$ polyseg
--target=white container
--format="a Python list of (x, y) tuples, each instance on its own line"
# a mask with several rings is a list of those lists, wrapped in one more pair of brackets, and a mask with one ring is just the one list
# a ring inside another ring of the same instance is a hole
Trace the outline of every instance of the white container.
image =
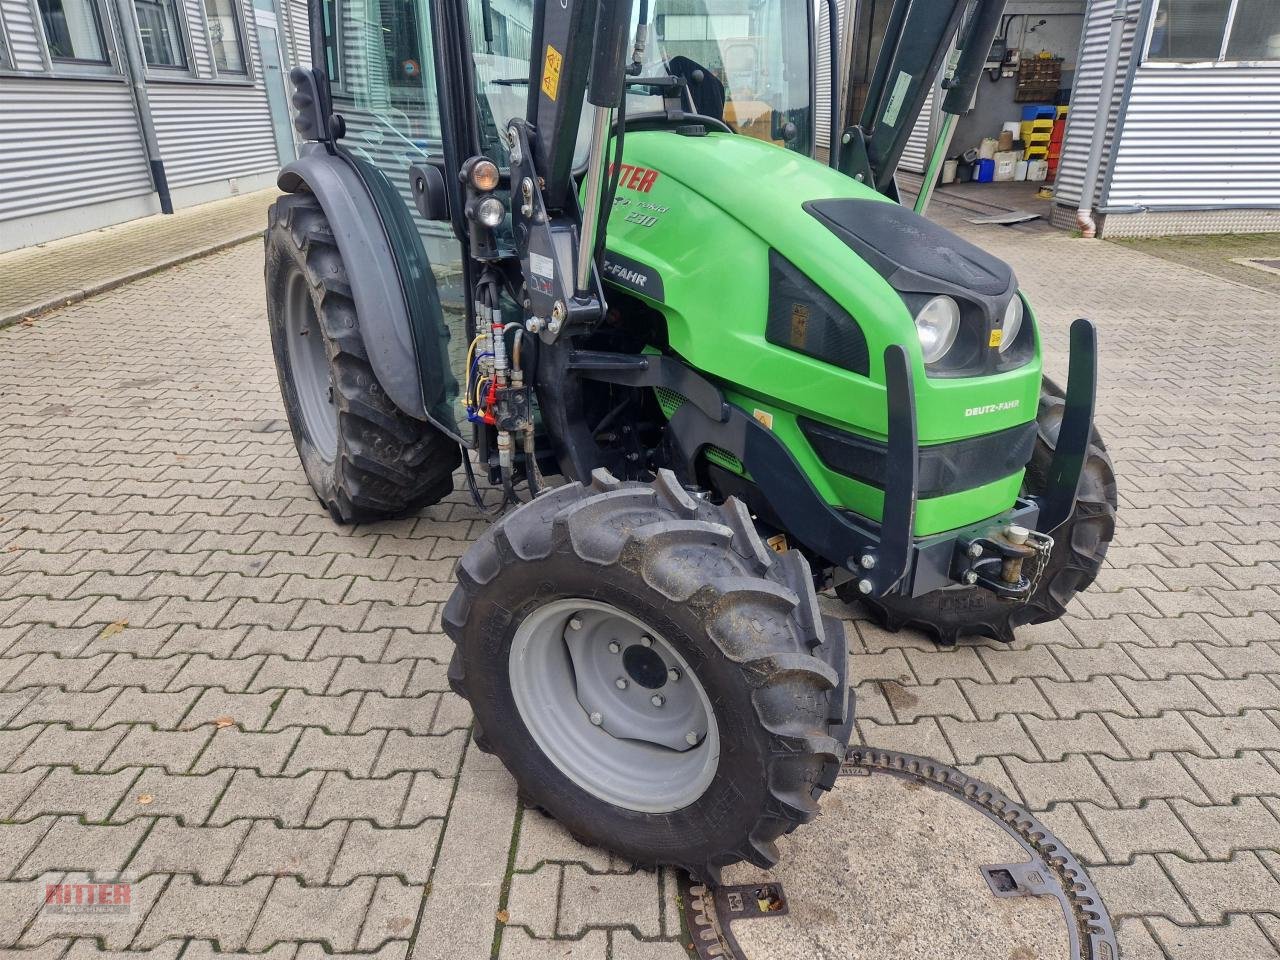
[(1029, 161), (1023, 160), (1017, 160), (1016, 165), (1014, 179), (1016, 181), (1026, 181), (1028, 177), (1028, 171)]
[(1010, 132), (1015, 140), (1021, 138), (1021, 123), (1018, 121), (1011, 121), (1003, 124), (1002, 131)]
[(1018, 162), (1016, 153), (1009, 151), (996, 153), (994, 157), (995, 165), (994, 182), (1010, 182), (1015, 179), (1016, 167)]
[(958, 164), (958, 160), (945, 160), (943, 164), (941, 181), (944, 185), (954, 183), (957, 177)]
[(1027, 177), (1028, 181), (1038, 182), (1042, 182), (1047, 179), (1048, 165), (1046, 160), (1042, 159), (1028, 161), (1028, 172)]
[(993, 159), (997, 150), (998, 142), (996, 138), (986, 138), (981, 141), (979, 152), (980, 159)]

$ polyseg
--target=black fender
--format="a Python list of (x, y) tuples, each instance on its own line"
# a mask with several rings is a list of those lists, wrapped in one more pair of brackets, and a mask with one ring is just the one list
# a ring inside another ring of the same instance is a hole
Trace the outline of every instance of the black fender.
[[(439, 335), (445, 326), (434, 276), (423, 254), (422, 263), (409, 264), (410, 284), (401, 274), (407, 269), (397, 256), (387, 235), (388, 229), (404, 231), (405, 224), (384, 225), (383, 215), (369, 185), (348, 156), (327, 150), (322, 143), (307, 143), (300, 157), (284, 166), (277, 179), (278, 188), (287, 193), (311, 191), (324, 210), (345, 265), (359, 320), (359, 330), (372, 368), (383, 391), (405, 415), (433, 423), (455, 437), (458, 430), (448, 413), (446, 384), (454, 382)], [(424, 315), (415, 329), (411, 303)], [(384, 212), (393, 217), (398, 212), (389, 208)], [(371, 166), (370, 175), (382, 176)]]

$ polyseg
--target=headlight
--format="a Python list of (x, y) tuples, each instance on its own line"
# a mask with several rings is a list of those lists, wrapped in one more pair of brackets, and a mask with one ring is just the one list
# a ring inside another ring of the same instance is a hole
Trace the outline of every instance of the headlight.
[(999, 352), (1003, 353), (1007, 351), (1017, 338), (1024, 316), (1024, 305), (1021, 297), (1016, 292), (1005, 310), (1002, 328), (1002, 338), (999, 344)]
[(954, 299), (946, 295), (935, 297), (926, 303), (916, 316), (915, 323), (923, 354), (924, 363), (928, 364), (938, 361), (950, 350), (954, 343), (959, 329), (960, 313), (958, 305)]
[(477, 220), (486, 227), (495, 228), (503, 222), (506, 212), (504, 204), (497, 197), (487, 197), (479, 202), (475, 209), (475, 215)]

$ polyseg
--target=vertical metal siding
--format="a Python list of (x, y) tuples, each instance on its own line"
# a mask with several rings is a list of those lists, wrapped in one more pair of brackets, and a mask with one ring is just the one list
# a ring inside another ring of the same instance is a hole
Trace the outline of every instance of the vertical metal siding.
[(184, 0), (188, 29), (193, 59), (194, 71), (197, 77), (208, 78), (213, 77), (212, 55), (206, 29), (206, 23), (203, 6), (203, 0)]
[(20, 70), (43, 71), (44, 65), (39, 38), (37, 31), (42, 28), (34, 22), (31, 5), (25, 0), (0, 0), (0, 8), (3, 12), (4, 24), (14, 68)]
[[(1096, 135), (1095, 124), (1103, 72), (1108, 50), (1112, 16), (1120, 0), (1090, 0), (1085, 20), (1060, 164), (1055, 184), (1056, 201), (1076, 205), (1080, 203), (1085, 171), (1091, 146)], [(1137, 25), (1132, 22), (1126, 24), (1103, 150), (1103, 167), (1093, 202), (1100, 203), (1107, 172), (1113, 156), (1116, 128), (1124, 93), (1124, 81), (1133, 51)]]
[(937, 86), (936, 84), (930, 90), (904, 150), (899, 165), (899, 169), (920, 174), (925, 173), (936, 130), (936, 113), (935, 109)]
[(1105, 204), (1110, 207), (1141, 206), (1154, 210), (1179, 206), (1249, 207), (1280, 206), (1280, 67), (1174, 67), (1141, 65), (1135, 74)]
[[(830, 120), (831, 112), (830, 80), (832, 52), (829, 47), (827, 5), (824, 0), (817, 0), (817, 12), (815, 35), (816, 54), (815, 65), (815, 141), (818, 147), (829, 148), (831, 144)], [(843, 36), (843, 30), (848, 21), (847, 0), (837, 0), (838, 26), (838, 36)], [(840, 50), (835, 50), (835, 55), (839, 63)]]
[(9, 78), (0, 78), (0, 185), (0, 221), (147, 194), (152, 190), (129, 89), (123, 82)]

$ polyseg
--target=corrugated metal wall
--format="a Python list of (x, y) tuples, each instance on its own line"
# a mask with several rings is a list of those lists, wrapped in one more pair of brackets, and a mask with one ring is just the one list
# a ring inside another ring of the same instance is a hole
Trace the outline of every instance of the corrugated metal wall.
[(936, 131), (936, 122), (937, 118), (935, 109), (937, 86), (936, 84), (930, 90), (905, 148), (898, 167), (905, 171), (921, 174), (925, 172)]
[[(830, 90), (831, 54), (828, 38), (828, 16), (826, 0), (817, 0), (817, 24), (815, 32), (816, 49), (815, 70), (815, 142), (819, 148), (830, 148), (830, 133), (831, 99)], [(848, 19), (847, 0), (837, 0), (839, 36), (843, 36), (843, 30)], [(836, 50), (837, 63), (842, 52)]]
[[(1090, 148), (1095, 136), (1095, 122), (1113, 15), (1118, 3), (1123, 4), (1126, 0), (1090, 0), (1085, 20), (1060, 164), (1055, 184), (1055, 200), (1061, 204), (1079, 205)], [(1126, 23), (1118, 70), (1105, 137), (1102, 174), (1095, 196), (1095, 202), (1101, 202), (1102, 190), (1113, 148), (1116, 124), (1123, 99), (1125, 83), (1137, 30), (1135, 22)], [(1135, 1), (1130, 7), (1136, 15), (1138, 5)]]
[(147, 194), (153, 189), (141, 145), (131, 93), (123, 81), (76, 82), (38, 78), (5, 78), (0, 81), (0, 217), (1, 221)]
[(1141, 65), (1135, 75), (1105, 203), (1109, 207), (1140, 206), (1154, 210), (1180, 206), (1253, 207), (1280, 204), (1280, 67), (1183, 67), (1168, 65)]
[(0, 10), (3, 14), (5, 29), (15, 69), (38, 71), (44, 69), (44, 62), (30, 6), (26, 0), (0, 0)]
[(177, 187), (250, 175), (278, 167), (274, 135), (264, 91), (259, 87), (213, 87), (194, 84), (151, 85), (150, 100), (161, 152), (170, 186)]

